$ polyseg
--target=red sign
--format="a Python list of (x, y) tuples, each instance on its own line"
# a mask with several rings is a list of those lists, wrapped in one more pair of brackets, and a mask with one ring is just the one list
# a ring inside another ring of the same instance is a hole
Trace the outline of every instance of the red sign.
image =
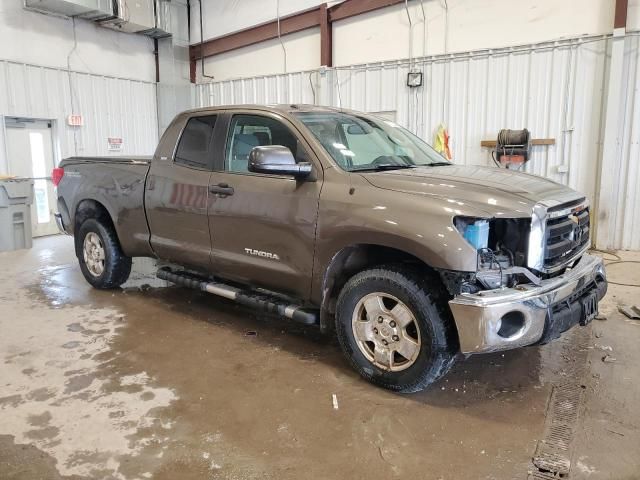
[(108, 150), (111, 151), (121, 151), (123, 146), (123, 139), (120, 137), (108, 137)]
[(82, 115), (78, 114), (72, 114), (67, 117), (67, 122), (69, 126), (82, 126), (83, 124), (83, 119)]

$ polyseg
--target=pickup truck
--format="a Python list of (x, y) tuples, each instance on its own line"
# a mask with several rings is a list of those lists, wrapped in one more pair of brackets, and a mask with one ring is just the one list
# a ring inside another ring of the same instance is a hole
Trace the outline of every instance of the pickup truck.
[(590, 210), (585, 196), (547, 179), (507, 169), (451, 164), (419, 138), (393, 122), (359, 112), (305, 105), (204, 107), (179, 114), (165, 131), (152, 158), (75, 157), (63, 160), (52, 174), (57, 188), (57, 222), (62, 231), (75, 236), (75, 249), (84, 278), (96, 288), (117, 288), (129, 278), (133, 256), (159, 259), (158, 276), (175, 284), (195, 288), (335, 334), (349, 362), (361, 376), (379, 386), (405, 393), (424, 389), (446, 373), (456, 358), (548, 342), (575, 325), (586, 325), (595, 315), (608, 286), (602, 259), (587, 253), (590, 243)]

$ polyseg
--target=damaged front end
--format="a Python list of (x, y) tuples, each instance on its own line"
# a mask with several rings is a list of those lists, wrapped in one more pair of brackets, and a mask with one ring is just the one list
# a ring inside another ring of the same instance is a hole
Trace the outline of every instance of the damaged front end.
[(453, 296), (463, 293), (475, 293), (485, 290), (491, 290), (501, 288), (511, 288), (523, 283), (531, 283), (538, 286), (544, 277), (537, 274), (527, 267), (527, 260), (528, 242), (530, 227), (530, 218), (509, 218), (479, 219), (471, 217), (456, 217), (453, 222), (456, 228), (472, 246), (476, 248), (476, 263), (477, 267), (475, 272), (461, 272), (445, 270), (440, 270), (441, 277), (449, 292)]
[(548, 341), (577, 324), (585, 325), (596, 315), (599, 301), (606, 293), (607, 281), (602, 259), (586, 254), (588, 235), (588, 222), (584, 221), (586, 207), (576, 212), (573, 206), (568, 220), (574, 224), (573, 230), (569, 230), (563, 209), (553, 217), (553, 228), (543, 232), (540, 258), (558, 255), (558, 245), (566, 245), (567, 254), (551, 268), (531, 268), (531, 239), (539, 236), (529, 218), (503, 218), (481, 219), (469, 217), (455, 217), (454, 223), (457, 230), (477, 250), (476, 272), (461, 272), (440, 270), (441, 277), (451, 296), (449, 303), (457, 328), (462, 353), (467, 354), (504, 350)]

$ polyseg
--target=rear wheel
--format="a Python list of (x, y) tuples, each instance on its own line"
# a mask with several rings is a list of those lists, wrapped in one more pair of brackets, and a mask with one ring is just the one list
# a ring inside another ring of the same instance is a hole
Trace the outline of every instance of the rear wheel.
[(100, 220), (94, 219), (88, 219), (82, 223), (78, 231), (76, 239), (76, 249), (82, 273), (87, 281), (96, 288), (103, 289), (117, 288), (126, 281), (130, 274), (132, 262), (131, 257), (126, 256), (122, 251), (115, 232), (111, 226)]
[(437, 278), (429, 277), (401, 266), (387, 266), (361, 272), (350, 279), (341, 291), (337, 304), (336, 327), (341, 347), (352, 365), (364, 378), (382, 387), (405, 393), (422, 390), (445, 374), (453, 364), (457, 342), (446, 305), (446, 297)]

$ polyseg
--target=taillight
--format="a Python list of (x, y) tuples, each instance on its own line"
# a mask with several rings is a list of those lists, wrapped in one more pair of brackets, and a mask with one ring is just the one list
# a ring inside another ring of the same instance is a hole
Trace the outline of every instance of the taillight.
[(64, 175), (64, 169), (59, 167), (52, 169), (52, 180), (53, 184), (57, 187)]

